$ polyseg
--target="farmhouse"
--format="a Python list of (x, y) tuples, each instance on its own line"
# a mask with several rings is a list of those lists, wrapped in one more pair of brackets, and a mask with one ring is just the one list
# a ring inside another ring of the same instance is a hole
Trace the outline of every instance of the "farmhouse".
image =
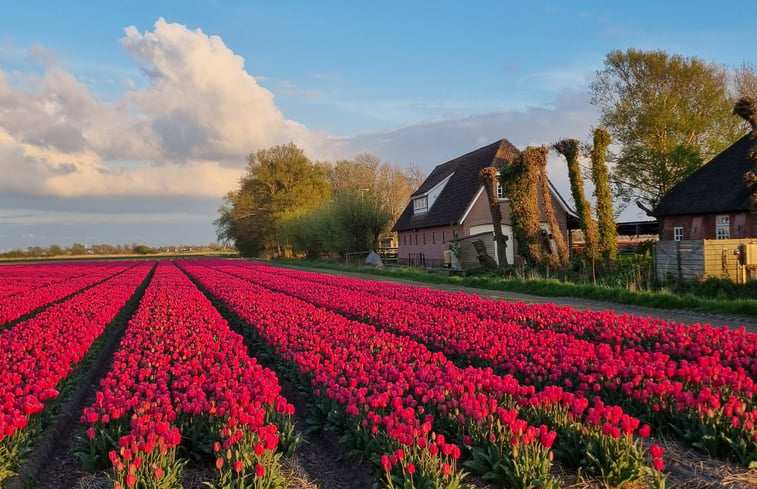
[(749, 183), (746, 177), (749, 171), (757, 172), (757, 162), (749, 156), (755, 142), (753, 132), (744, 136), (671, 189), (662, 199), (658, 206), (653, 210), (653, 214), (662, 224), (661, 240), (695, 240), (757, 238), (757, 216), (752, 199), (757, 190), (754, 183)]
[(733, 144), (671, 189), (652, 212), (661, 222), (661, 240), (655, 248), (655, 267), (658, 280), (673, 275), (679, 280), (692, 278), (713, 277), (730, 279), (740, 282), (757, 277), (757, 124), (755, 120), (755, 101), (751, 99), (741, 99), (733, 110), (750, 122), (752, 130)]
[[(479, 176), (480, 170), (487, 167), (501, 167), (521, 152), (506, 139), (502, 139), (436, 166), (426, 180), (411, 196), (410, 202), (392, 229), (398, 234), (398, 261), (400, 265), (437, 267), (448, 264), (453, 260), (464, 269), (479, 266), (473, 242), (480, 240), (492, 258), (500, 263), (493, 241), (493, 224), (486, 193)], [(552, 204), (560, 230), (550, 230), (544, 212), (543, 199), (538, 200), (541, 211), (541, 227), (549, 233), (560, 232), (565, 236), (568, 228), (568, 221), (572, 216), (565, 202), (550, 182)], [(506, 244), (507, 264), (517, 263), (516, 248), (511, 227), (510, 203), (499, 186), (494, 191), (498, 198), (502, 217), (502, 232), (508, 239)]]

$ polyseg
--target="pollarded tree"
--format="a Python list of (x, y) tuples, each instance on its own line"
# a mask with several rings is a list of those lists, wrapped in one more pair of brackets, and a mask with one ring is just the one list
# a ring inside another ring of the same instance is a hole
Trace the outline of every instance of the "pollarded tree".
[(500, 267), (505, 267), (509, 265), (507, 259), (505, 238), (502, 229), (502, 215), (498, 197), (495, 192), (498, 182), (498, 176), (499, 171), (494, 167), (485, 167), (480, 170), (479, 177), (487, 196), (494, 234), (494, 240)]
[(541, 232), (537, 185), (539, 177), (538, 159), (539, 148), (527, 147), (523, 152), (515, 157), (510, 163), (500, 170), (502, 180), (506, 194), (510, 200), (510, 207), (513, 235), (517, 243), (518, 254), (524, 258), (530, 265), (543, 265), (545, 261), (545, 251)]
[(592, 165), (591, 169), (592, 181), (595, 188), (594, 193), (596, 201), (600, 251), (605, 259), (610, 262), (615, 261), (617, 254), (617, 229), (613, 209), (612, 197), (609, 182), (609, 175), (606, 163), (606, 152), (611, 142), (611, 138), (608, 132), (601, 128), (596, 128), (593, 135), (593, 147), (591, 153)]
[(503, 142), (498, 149), (491, 166), (482, 168), (479, 173), (479, 180), (485, 190), (489, 207), (494, 236), (494, 243), (495, 245), (500, 267), (504, 267), (509, 266), (506, 251), (507, 245), (505, 237), (502, 230), (502, 213), (498, 196), (496, 190), (498, 185), (507, 193), (507, 185), (506, 178), (507, 168), (520, 152), (511, 144)]
[(599, 237), (597, 225), (593, 218), (590, 204), (586, 198), (584, 190), (580, 167), (578, 160), (578, 151), (579, 141), (572, 139), (564, 139), (554, 144), (553, 147), (556, 151), (566, 158), (568, 169), (572, 195), (578, 216), (579, 224), (583, 232), (585, 245), (584, 250), (584, 255), (594, 263), (598, 256), (598, 245)]
[(723, 67), (694, 58), (686, 58), (679, 55), (670, 55), (663, 51), (643, 51), (631, 49), (625, 51), (615, 50), (606, 55), (604, 66), (590, 86), (591, 102), (600, 108), (600, 124), (605, 127), (622, 148), (615, 165), (613, 177), (623, 191), (627, 200), (636, 199), (638, 206), (650, 213), (669, 189), (730, 144), (743, 132), (742, 125), (729, 115), (733, 102), (728, 90), (728, 73)]
[(552, 267), (567, 265), (569, 258), (568, 246), (557, 221), (554, 210), (552, 196), (546, 171), (548, 150), (544, 145), (530, 152), (528, 156), (534, 159), (533, 163), (538, 170), (539, 181), (545, 214), (556, 248), (556, 254), (549, 253), (545, 260)]

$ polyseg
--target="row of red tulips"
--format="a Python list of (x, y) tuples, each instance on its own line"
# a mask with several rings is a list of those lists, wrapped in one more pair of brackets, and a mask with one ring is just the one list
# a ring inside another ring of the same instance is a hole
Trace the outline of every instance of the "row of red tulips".
[[(556, 389), (536, 393), (533, 387), (522, 386), (511, 376), (499, 377), (489, 369), (457, 368), (440, 353), (433, 354), (413, 340), (358, 323), (248, 282), (259, 270), (242, 268), (234, 264), (215, 262), (216, 269), (244, 276), (246, 280), (234, 280), (230, 275), (201, 266), (209, 261), (183, 265), (191, 275), (251, 324), (259, 328), (262, 335), (284, 359), (295, 361), (312, 382), (317, 393), (324, 394), (338, 404), (364, 431), (355, 430), (363, 445), (371, 446), (363, 437), (370, 433), (387, 437), (404, 448), (417, 445), (418, 440), (408, 435), (398, 438), (392, 428), (399, 423), (432, 427), (463, 446), (467, 466), (503, 484), (525, 487), (529, 484), (551, 485), (556, 483), (549, 477), (550, 447), (555, 441), (557, 454), (566, 462), (584, 466), (611, 485), (656, 474), (645, 465), (641, 442), (633, 437), (639, 426), (638, 420), (624, 414), (621, 409), (596, 402), (590, 409), (587, 401)], [(431, 477), (438, 472), (439, 463), (419, 450), (410, 455), (414, 470), (409, 477)], [(401, 465), (401, 471), (389, 472), (389, 476), (408, 478), (408, 465)], [(540, 422), (548, 422), (558, 433), (545, 426), (536, 427)], [(384, 469), (394, 467), (383, 459)], [(535, 420), (531, 426), (524, 419)]]
[(81, 419), (87, 428), (86, 463), (90, 470), (108, 465), (112, 467), (112, 479), (116, 488), (131, 487), (145, 488), (181, 487), (182, 469), (189, 459), (203, 458), (212, 460), (218, 470), (217, 488), (259, 488), (282, 487), (278, 461), (281, 451), (291, 448), (293, 426), (290, 418), (294, 408), (280, 394), (281, 388), (273, 371), (260, 367), (255, 358), (249, 356), (240, 336), (230, 330), (225, 320), (189, 279), (170, 262), (161, 261), (131, 321), (113, 361), (112, 369), (103, 380), (94, 405), (85, 409)]
[(99, 337), (150, 271), (151, 265), (142, 264), (113, 277), (106, 281), (47, 309), (35, 316), (0, 332), (0, 454), (0, 483), (12, 474), (12, 470), (18, 465), (20, 456), (27, 450), (32, 435), (27, 427), (30, 419), (43, 410), (45, 403), (58, 397), (60, 383), (75, 369), (77, 364), (85, 355), (95, 340)]
[[(25, 273), (27, 277), (21, 284), (9, 288), (5, 287), (4, 292), (11, 294), (0, 302), (0, 329), (3, 324), (17, 319), (31, 312), (36, 309), (61, 299), (109, 278), (135, 265), (134, 263), (120, 262), (116, 263), (102, 262), (95, 262), (87, 265), (79, 264), (68, 267), (57, 267), (53, 270), (45, 270), (40, 274), (35, 273), (37, 269), (34, 265), (25, 265), (18, 273)], [(64, 272), (58, 280), (54, 274), (57, 269)]]
[(698, 363), (713, 363), (734, 369), (744, 368), (753, 379), (757, 379), (757, 334), (747, 332), (743, 326), (737, 329), (722, 327), (716, 328), (708, 324), (696, 324), (690, 325), (631, 315), (618, 315), (611, 311), (581, 311), (569, 307), (552, 304), (530, 304), (488, 300), (478, 296), (461, 293), (452, 293), (425, 288), (322, 274), (282, 269), (276, 272), (288, 276), (304, 278), (310, 281), (343, 287), (381, 297), (419, 303), (464, 312), (474, 313), (478, 318), (524, 323), (535, 329), (546, 329), (564, 333), (579, 339), (642, 351), (665, 353), (675, 360), (685, 360)]
[(104, 267), (117, 266), (118, 262), (94, 262), (70, 262), (3, 264), (0, 268), (0, 298), (6, 298), (28, 290), (64, 281), (81, 276)]
[(520, 302), (493, 301), (462, 293), (453, 293), (411, 286), (290, 270), (280, 270), (282, 274), (330, 285), (335, 285), (387, 298), (413, 302), (465, 312), (471, 312), (482, 319), (524, 322), (534, 329), (548, 329), (568, 334), (579, 339), (621, 347), (668, 354), (674, 359), (698, 362), (713, 357), (719, 364), (736, 369), (742, 367), (757, 378), (757, 334), (747, 332), (743, 326), (737, 329), (730, 329), (726, 327), (715, 328), (707, 324), (688, 325), (632, 315), (617, 315), (611, 311), (581, 311), (569, 307), (552, 304), (527, 304)]
[(385, 298), (351, 288), (329, 285), (320, 277), (313, 282), (314, 274), (288, 271), (282, 275), (265, 267), (245, 270), (237, 267), (232, 273), (242, 276), (252, 276), (257, 282), (353, 317), (360, 318), (376, 326), (409, 336), (453, 357), (476, 360), (481, 364), (515, 375), (525, 382), (542, 386), (556, 384), (582, 397), (598, 395), (609, 402), (621, 403), (662, 430), (670, 425), (697, 447), (713, 455), (730, 458), (745, 465), (757, 459), (757, 408), (753, 394), (755, 384), (742, 368), (734, 369), (716, 363), (714, 357), (702, 357), (699, 362), (675, 361), (664, 354), (631, 347), (624, 348), (618, 340), (613, 347), (576, 338), (566, 333), (546, 328), (531, 328), (527, 309), (521, 312), (521, 322), (484, 319), (474, 313), (432, 307), (413, 299), (412, 291), (404, 290), (403, 300)]

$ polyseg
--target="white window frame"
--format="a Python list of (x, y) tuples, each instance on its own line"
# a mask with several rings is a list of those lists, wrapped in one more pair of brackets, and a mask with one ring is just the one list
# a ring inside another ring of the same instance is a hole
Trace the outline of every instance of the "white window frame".
[(673, 237), (674, 241), (679, 241), (683, 240), (683, 227), (679, 226), (677, 226), (673, 228)]
[(497, 182), (495, 188), (495, 193), (497, 200), (505, 201), (509, 200), (508, 199), (505, 194), (505, 190), (503, 185), (501, 184), (500, 179), (500, 172), (498, 171), (496, 172)]
[(422, 214), (428, 212), (428, 196), (424, 196), (414, 199), (413, 200), (414, 210), (414, 214)]
[(730, 239), (730, 215), (716, 215), (716, 239)]

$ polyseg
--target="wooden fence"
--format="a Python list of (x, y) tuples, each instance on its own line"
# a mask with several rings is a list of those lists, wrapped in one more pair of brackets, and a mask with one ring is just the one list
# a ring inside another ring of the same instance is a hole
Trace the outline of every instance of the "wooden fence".
[(690, 280), (711, 277), (722, 278), (742, 282), (744, 278), (745, 269), (739, 267), (737, 257), (734, 252), (740, 244), (751, 243), (757, 241), (753, 238), (747, 239), (705, 240), (660, 241), (654, 245), (654, 263), (657, 280), (673, 279), (680, 280)]
[(485, 232), (462, 238), (452, 241), (460, 246), (461, 254), (459, 260), (458, 267), (463, 270), (467, 270), (477, 268), (481, 266), (479, 262), (477, 253), (472, 241), (479, 240), (483, 242), (490, 257), (496, 260), (496, 249), (493, 238), (493, 232)]

